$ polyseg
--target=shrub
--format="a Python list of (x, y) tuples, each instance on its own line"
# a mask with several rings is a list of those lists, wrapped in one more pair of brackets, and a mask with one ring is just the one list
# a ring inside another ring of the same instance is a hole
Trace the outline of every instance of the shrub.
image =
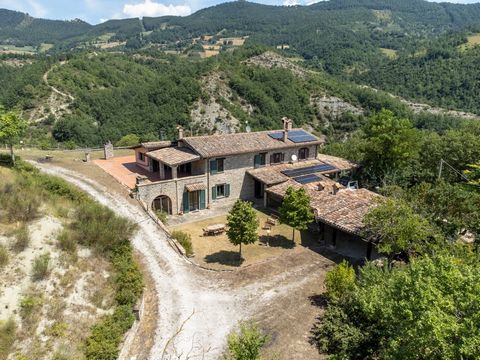
[(115, 299), (119, 305), (128, 305), (133, 306), (143, 291), (143, 280), (142, 275), (138, 267), (133, 258), (133, 252), (130, 243), (125, 243), (124, 245), (116, 249), (113, 254), (111, 259), (115, 270), (114, 282), (116, 287), (116, 292)]
[(74, 238), (71, 233), (67, 230), (63, 230), (60, 234), (57, 239), (57, 244), (60, 249), (70, 254), (76, 254), (77, 244)]
[(351, 291), (355, 285), (355, 281), (356, 277), (355, 272), (353, 268), (347, 261), (344, 260), (333, 269), (329, 271), (326, 275), (325, 283), (327, 290), (328, 296), (332, 299), (339, 299), (343, 297)]
[(167, 225), (168, 219), (168, 213), (167, 213), (163, 211), (156, 211), (155, 213), (158, 219), (165, 225)]
[(50, 255), (49, 253), (45, 253), (36, 257), (33, 261), (32, 272), (32, 277), (34, 281), (42, 280), (42, 279), (46, 278), (49, 273), (50, 269), (49, 270)]
[(92, 246), (100, 253), (108, 255), (117, 247), (128, 241), (136, 229), (136, 225), (132, 222), (115, 215), (112, 211), (102, 206), (92, 202), (85, 202), (78, 207), (76, 213), (76, 219), (71, 226), (72, 232), (77, 242), (86, 246)]
[(0, 268), (1, 268), (5, 267), (8, 263), (9, 259), (8, 251), (7, 250), (4, 246), (0, 244)]
[(23, 225), (16, 231), (15, 238), (15, 242), (13, 247), (15, 251), (20, 252), (26, 249), (28, 246), (30, 242), (30, 236), (28, 228), (25, 224), (21, 224)]
[(0, 321), (0, 359), (7, 359), (11, 348), (15, 340), (16, 328), (16, 322), (12, 319), (5, 321)]
[(187, 256), (191, 256), (193, 253), (192, 243), (191, 239), (191, 235), (183, 231), (177, 230), (173, 231), (172, 230), (171, 236), (181, 244), (185, 250)]
[(38, 211), (40, 204), (40, 198), (30, 187), (30, 185), (26, 179), (19, 181), (16, 185), (8, 184), (3, 187), (0, 192), (0, 204), (4, 211), (4, 217), (10, 222), (17, 222), (15, 221), (26, 222), (35, 219), (38, 215)]
[(140, 137), (134, 134), (128, 134), (124, 136), (119, 140), (117, 141), (115, 145), (119, 147), (131, 146), (138, 145), (140, 142)]
[(35, 314), (39, 311), (42, 304), (42, 301), (38, 296), (34, 295), (30, 295), (22, 298), (20, 302), (20, 315), (23, 320), (27, 322), (33, 322), (33, 318)]
[(131, 327), (134, 321), (134, 316), (130, 306), (120, 306), (115, 309), (113, 314), (107, 316), (101, 321), (91, 328), (91, 332), (86, 341), (85, 354), (87, 359), (98, 360), (116, 360), (119, 350), (119, 346), (123, 338), (123, 334)]
[(261, 349), (268, 340), (267, 336), (263, 335), (257, 327), (255, 323), (252, 322), (248, 323), (241, 323), (239, 332), (232, 332), (228, 337), (228, 351), (229, 353), (227, 359), (236, 360), (257, 360), (261, 359), (260, 354)]

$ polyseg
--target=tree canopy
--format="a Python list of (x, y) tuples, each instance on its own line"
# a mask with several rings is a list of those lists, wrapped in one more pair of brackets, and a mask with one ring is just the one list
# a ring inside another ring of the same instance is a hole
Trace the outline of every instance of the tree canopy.
[(227, 217), (227, 235), (230, 242), (235, 246), (240, 245), (239, 252), (240, 260), (242, 257), (242, 244), (252, 244), (258, 240), (258, 236), (257, 231), (259, 223), (256, 213), (251, 204), (251, 203), (241, 200), (237, 200)]
[(291, 226), (293, 230), (292, 240), (295, 241), (295, 230), (304, 230), (308, 228), (308, 226), (314, 219), (313, 211), (310, 204), (310, 198), (303, 188), (300, 188), (296, 190), (292, 187), (289, 187), (286, 192), (279, 210), (280, 214), (280, 222)]

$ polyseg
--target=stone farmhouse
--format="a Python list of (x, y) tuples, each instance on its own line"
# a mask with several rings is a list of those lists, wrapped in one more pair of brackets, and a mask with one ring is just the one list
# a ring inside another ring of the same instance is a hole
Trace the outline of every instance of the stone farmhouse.
[(369, 257), (376, 256), (371, 245), (361, 240), (360, 234), (363, 227), (363, 217), (374, 203), (375, 194), (365, 189), (358, 189), (356, 182), (348, 182), (348, 175), (357, 168), (356, 164), (340, 158), (319, 154), (319, 148), (324, 141), (302, 129), (293, 129), (291, 120), (284, 118), (282, 130), (185, 137), (182, 128), (178, 128), (178, 140), (144, 143), (133, 147), (137, 165), (153, 176), (137, 176), (136, 195), (147, 207), (173, 215), (181, 215), (198, 211), (207, 211), (218, 206), (226, 206), (238, 199), (248, 200), (274, 209), (279, 206), (288, 187), (304, 187), (311, 198), (311, 203), (321, 234), (321, 240), (327, 244), (347, 253), (352, 250), (359, 251)]

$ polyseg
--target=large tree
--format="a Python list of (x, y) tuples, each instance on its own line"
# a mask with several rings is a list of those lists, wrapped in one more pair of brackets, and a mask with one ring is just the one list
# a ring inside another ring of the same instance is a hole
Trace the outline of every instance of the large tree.
[(227, 217), (227, 223), (228, 227), (227, 234), (229, 240), (232, 244), (240, 246), (239, 253), (240, 259), (242, 259), (242, 244), (250, 244), (255, 243), (258, 239), (257, 231), (259, 223), (255, 210), (252, 207), (251, 203), (240, 200), (237, 200)]
[(13, 148), (14, 144), (18, 142), (25, 132), (27, 128), (27, 123), (17, 112), (11, 111), (6, 111), (2, 108), (0, 108), (0, 143), (3, 143), (9, 146), (10, 150), (12, 163), (15, 164), (15, 157)]
[(365, 135), (364, 151), (363, 163), (364, 171), (372, 180), (374, 184), (384, 184), (401, 178), (408, 177), (413, 169), (418, 156), (419, 145), (419, 132), (414, 128), (410, 120), (396, 117), (393, 112), (384, 109), (370, 118), (363, 130)]
[(405, 200), (389, 198), (383, 200), (364, 217), (364, 222), (366, 226), (364, 236), (372, 241), (377, 243), (380, 252), (390, 255), (404, 253), (408, 255), (421, 254), (428, 252), (429, 248), (437, 243), (439, 236), (437, 232), (425, 218), (415, 212), (409, 204)]
[(368, 265), (361, 269), (353, 290), (349, 292), (347, 297), (329, 303), (325, 313), (319, 320), (314, 332), (320, 350), (347, 359), (477, 359), (480, 352), (480, 305), (478, 301), (480, 294), (480, 269), (477, 258), (473, 253), (462, 251), (460, 256), (439, 253), (432, 257), (423, 257), (413, 260), (409, 265), (391, 268)]
[(292, 240), (295, 241), (295, 230), (305, 230), (314, 219), (313, 212), (310, 205), (310, 199), (303, 188), (296, 190), (290, 186), (287, 190), (280, 208), (280, 222), (291, 226), (293, 230)]

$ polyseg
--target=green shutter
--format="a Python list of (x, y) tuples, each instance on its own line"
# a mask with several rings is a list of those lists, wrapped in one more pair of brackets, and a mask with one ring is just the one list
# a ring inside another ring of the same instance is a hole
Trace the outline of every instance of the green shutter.
[(254, 158), (254, 167), (256, 168), (260, 166), (261, 164), (261, 156), (259, 155), (255, 155)]
[(216, 186), (213, 186), (212, 189), (212, 200), (216, 200), (217, 195)]
[(188, 192), (184, 192), (183, 195), (183, 211), (184, 213), (188, 213), (189, 211), (189, 196), (188, 198), (189, 193)]
[(214, 160), (210, 160), (210, 174), (216, 174), (217, 172), (217, 161), (215, 158)]
[(225, 187), (225, 197), (229, 197), (230, 195), (230, 184), (226, 184), (224, 185)]
[(200, 210), (202, 210), (206, 208), (206, 203), (205, 190), (200, 190)]

